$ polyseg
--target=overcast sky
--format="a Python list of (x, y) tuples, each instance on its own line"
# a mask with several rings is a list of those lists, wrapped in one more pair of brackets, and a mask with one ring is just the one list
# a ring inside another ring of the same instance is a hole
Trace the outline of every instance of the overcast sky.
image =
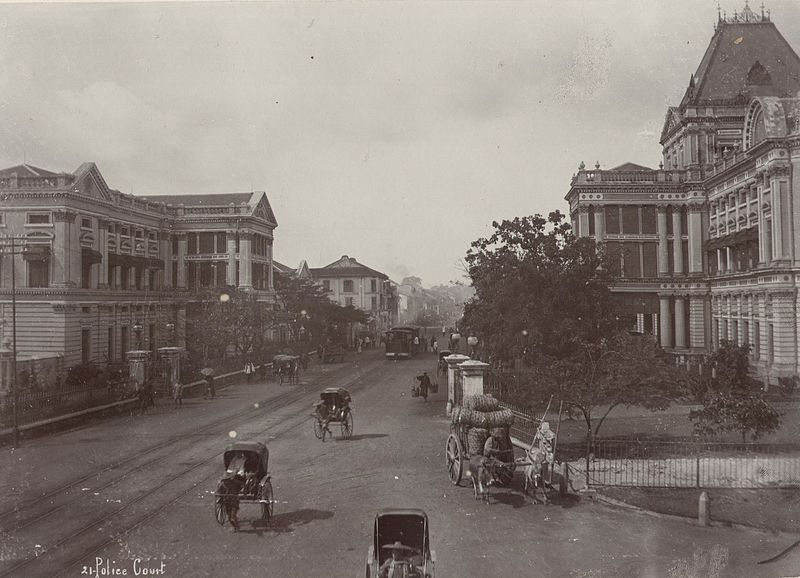
[[(137, 195), (266, 190), (277, 217), (275, 258), (291, 266), (303, 259), (316, 268), (347, 254), (399, 281), (404, 275), (418, 275), (426, 286), (462, 277), (458, 264), (472, 240), (489, 233), (492, 220), (568, 208), (563, 198), (580, 161), (608, 168), (630, 161), (656, 168), (660, 159), (658, 140), (667, 106), (678, 103), (711, 38), (717, 14), (717, 0), (556, 1), (542, 2), (380, 2), (0, 5), (0, 168), (26, 162), (55, 171), (74, 171), (82, 162), (95, 161), (111, 187)], [(796, 50), (800, 47), (800, 6), (796, 1), (769, 1), (773, 21)], [(744, 4), (721, 2), (730, 14)]]

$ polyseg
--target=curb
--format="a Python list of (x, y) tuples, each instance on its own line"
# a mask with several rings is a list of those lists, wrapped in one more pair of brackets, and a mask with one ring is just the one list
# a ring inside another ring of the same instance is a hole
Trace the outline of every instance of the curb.
[[(653, 517), (675, 521), (689, 523), (694, 526), (701, 527), (694, 518), (672, 514), (667, 514), (650, 510), (605, 496), (601, 493), (596, 491), (594, 499), (607, 505), (636, 512)], [(753, 531), (770, 535), (796, 539), (800, 533), (794, 533), (738, 523), (714, 520), (709, 520), (709, 528), (727, 528), (739, 530)]]

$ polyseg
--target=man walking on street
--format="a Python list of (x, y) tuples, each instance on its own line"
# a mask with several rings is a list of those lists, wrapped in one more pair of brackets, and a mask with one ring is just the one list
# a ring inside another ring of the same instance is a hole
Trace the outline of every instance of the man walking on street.
[(422, 398), (423, 396), (424, 401), (427, 401), (428, 391), (431, 385), (431, 382), (426, 371), (421, 376), (417, 376), (417, 378), (420, 382), (420, 394)]

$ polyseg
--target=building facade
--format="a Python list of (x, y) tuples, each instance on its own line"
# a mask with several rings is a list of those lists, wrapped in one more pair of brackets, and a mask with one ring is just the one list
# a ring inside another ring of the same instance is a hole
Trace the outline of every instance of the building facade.
[(324, 267), (309, 269), (314, 281), (323, 287), (332, 301), (342, 306), (353, 306), (367, 313), (370, 318), (368, 327), (363, 329), (375, 335), (381, 334), (397, 323), (397, 298), (393, 285), (387, 275), (363, 265), (353, 258), (344, 255), (336, 261)]
[[(265, 192), (203, 195), (135, 196), (110, 189), (94, 163), (85, 163), (72, 173), (57, 173), (26, 165), (0, 170), (0, 312), (2, 340), (9, 339), (12, 331), (12, 290), (16, 299), (17, 350), (21, 359), (62, 357), (65, 368), (84, 362), (109, 363), (123, 361), (128, 350), (152, 350), (169, 345), (184, 346), (186, 339), (186, 311), (200, 289), (231, 285), (255, 293), (266, 303), (273, 302), (272, 249), (276, 220)], [(16, 245), (15, 255), (10, 254), (11, 237)]]
[(669, 107), (661, 137), (664, 157), (659, 170), (628, 164), (608, 170), (580, 166), (567, 195), (574, 229), (579, 236), (591, 236), (606, 248), (617, 280), (613, 289), (621, 311), (635, 319), (636, 329), (656, 335), (663, 347), (685, 359), (713, 351), (723, 339), (750, 345), (753, 366), (766, 383), (800, 373), (800, 360), (798, 288), (800, 284), (800, 205), (793, 195), (800, 186), (800, 59), (769, 18), (746, 7), (741, 13), (718, 20), (712, 40), (678, 107)]

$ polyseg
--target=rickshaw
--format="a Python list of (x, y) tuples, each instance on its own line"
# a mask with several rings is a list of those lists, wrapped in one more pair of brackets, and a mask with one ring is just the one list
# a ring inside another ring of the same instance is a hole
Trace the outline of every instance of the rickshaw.
[(280, 354), (273, 357), (273, 371), (277, 379), (282, 386), (284, 380), (291, 384), (297, 384), (298, 370), (300, 363), (300, 356), (284, 354)]
[(369, 546), (365, 567), (365, 578), (385, 578), (389, 573), (389, 567), (393, 567), (393, 576), (407, 578), (434, 578), (436, 557), (434, 551), (430, 549), (428, 518), (425, 512), (419, 509), (384, 509), (376, 515), (374, 525), (373, 544)]
[(437, 376), (446, 376), (448, 367), (445, 358), (453, 353), (449, 350), (445, 349), (446, 350), (440, 350), (438, 355)]
[(327, 388), (320, 393), (320, 400), (315, 403), (315, 413), (311, 415), (314, 419), (314, 432), (316, 437), (324, 442), (326, 433), (331, 433), (327, 426), (331, 423), (340, 423), (342, 438), (348, 439), (352, 436), (354, 420), (350, 403), (352, 399), (350, 394), (345, 388)]
[[(237, 508), (239, 503), (257, 503), (261, 505), (261, 519), (267, 521), (273, 516), (274, 499), (271, 478), (268, 469), (269, 450), (263, 443), (239, 441), (228, 445), (223, 455), (223, 459), (226, 475), (220, 480), (215, 496), (214, 504), (215, 518), (220, 525), (224, 524), (226, 516), (225, 506), (227, 500), (234, 500)], [(237, 494), (224, 493), (220, 491), (224, 481), (238, 476), (241, 489)], [(234, 521), (230, 520), (234, 526)]]

